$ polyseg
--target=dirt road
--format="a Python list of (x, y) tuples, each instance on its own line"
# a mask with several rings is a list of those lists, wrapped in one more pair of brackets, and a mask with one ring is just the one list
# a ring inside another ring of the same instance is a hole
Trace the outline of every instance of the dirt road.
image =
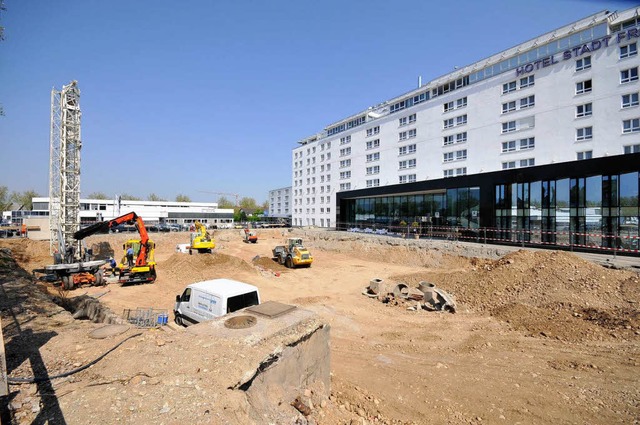
[[(175, 244), (188, 242), (188, 233), (152, 235), (157, 244), (158, 279), (154, 284), (126, 287), (114, 284), (76, 289), (73, 294), (102, 295), (100, 301), (117, 313), (129, 308), (146, 307), (171, 309), (176, 296), (188, 283), (222, 276), (248, 282), (260, 287), (262, 299), (295, 304), (318, 313), (331, 326), (332, 390), (330, 401), (316, 408), (310, 417), (319, 424), (360, 423), (506, 423), (604, 424), (640, 421), (640, 323), (638, 274), (632, 271), (606, 269), (565, 252), (516, 252), (499, 259), (471, 258), (448, 254), (449, 249), (408, 246), (383, 237), (375, 239), (317, 231), (262, 230), (257, 244), (244, 243), (239, 229), (215, 233), (215, 253), (194, 255), (174, 253)], [(417, 285), (420, 281), (433, 282), (454, 296), (459, 306), (457, 314), (409, 310), (413, 303), (382, 303), (361, 293), (372, 278)], [(287, 270), (271, 260), (271, 248), (291, 235), (302, 236), (315, 259), (310, 269)], [(26, 270), (44, 265), (48, 258), (48, 243), (28, 241), (2, 241), (0, 246), (10, 247), (16, 260)], [(59, 400), (67, 423), (110, 423), (117, 414), (112, 411), (83, 418), (82, 403), (72, 403), (67, 396)], [(15, 423), (28, 423), (33, 417), (30, 407), (40, 395), (27, 388), (12, 388), (19, 391), (13, 411)], [(122, 234), (92, 236), (87, 243), (108, 242), (114, 249), (122, 245)], [(87, 348), (74, 352), (73, 362), (81, 364), (98, 352)], [(113, 362), (93, 365), (94, 374), (113, 375)], [(86, 385), (84, 371), (76, 377), (75, 387)], [(170, 381), (173, 372), (169, 369), (160, 379)], [(64, 390), (63, 384), (55, 390), (58, 397)], [(55, 345), (47, 341), (40, 351)], [(129, 358), (135, 362), (135, 352), (128, 352)], [(29, 373), (24, 365), (15, 371)], [(129, 423), (126, 415), (117, 417)], [(185, 350), (185, 361), (191, 360)]]

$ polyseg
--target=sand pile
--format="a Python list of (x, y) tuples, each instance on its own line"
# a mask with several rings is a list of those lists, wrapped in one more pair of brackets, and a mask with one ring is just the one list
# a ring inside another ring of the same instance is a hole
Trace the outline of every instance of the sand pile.
[(242, 259), (224, 254), (216, 252), (212, 254), (197, 254), (191, 255), (179, 253), (174, 253), (167, 259), (158, 263), (158, 272), (162, 274), (164, 278), (172, 279), (181, 282), (195, 282), (220, 277), (225, 277), (230, 270), (237, 271), (255, 271), (253, 267)]
[(519, 251), (507, 255), (498, 260), (472, 259), (472, 268), (464, 272), (452, 272), (448, 271), (426, 272), (394, 277), (398, 280), (414, 285), (423, 280), (433, 283), (454, 295), (460, 308), (492, 315), (533, 336), (554, 337), (564, 340), (579, 341), (585, 339), (638, 338), (633, 329), (640, 325), (640, 314), (635, 307), (640, 300), (640, 290), (638, 286), (638, 275), (629, 271), (607, 269), (586, 261), (570, 253), (554, 251)]

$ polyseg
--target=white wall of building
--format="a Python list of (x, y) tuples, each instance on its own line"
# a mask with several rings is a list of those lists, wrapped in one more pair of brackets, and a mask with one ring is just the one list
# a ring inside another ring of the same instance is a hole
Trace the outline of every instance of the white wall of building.
[[(640, 145), (640, 132), (623, 133), (623, 120), (640, 120), (640, 106), (622, 107), (622, 95), (639, 95), (640, 85), (637, 75), (640, 64), (637, 48), (640, 43), (640, 29), (637, 11), (633, 9), (618, 13), (617, 18), (608, 22), (611, 26), (627, 22), (623, 28), (609, 27), (610, 38), (595, 37), (600, 44), (577, 40), (572, 43), (594, 51), (570, 50), (568, 57), (562, 50), (550, 56), (546, 63), (537, 63), (530, 72), (519, 72), (516, 68), (434, 97), (424, 102), (390, 114), (390, 106), (398, 101), (463, 77), (510, 58), (516, 58), (566, 37), (576, 37), (583, 31), (594, 31), (594, 21), (602, 32), (608, 20), (606, 14), (597, 14), (550, 33), (442, 77), (409, 93), (333, 124), (317, 135), (302, 141), (292, 152), (292, 197), (291, 208), (293, 225), (311, 225), (329, 227), (335, 225), (335, 195), (337, 191), (398, 184), (404, 182), (431, 180), (463, 174), (475, 174), (511, 168), (575, 161), (589, 152), (592, 158), (623, 154), (627, 145)], [(327, 129), (361, 116), (367, 116), (366, 123), (327, 137)], [(591, 104), (592, 115), (577, 117), (577, 106)], [(463, 142), (445, 145), (444, 137), (467, 134)], [(454, 122), (466, 115), (466, 123), (450, 128), (444, 128), (445, 120), (453, 118)], [(577, 140), (578, 129), (591, 128), (592, 138), (584, 140)], [(628, 82), (621, 82), (621, 71), (635, 72), (636, 78)], [(584, 94), (577, 93), (577, 85), (589, 81), (592, 89)], [(584, 62), (588, 56), (592, 66), (582, 70), (577, 69), (578, 60)], [(516, 131), (503, 132), (503, 125), (516, 121)], [(516, 110), (503, 113), (503, 104), (516, 103)], [(503, 94), (503, 85), (515, 84), (515, 90)], [(454, 109), (445, 112), (445, 104), (454, 102)], [(620, 57), (624, 50), (637, 53), (627, 57)], [(533, 95), (534, 106), (521, 108), (531, 100)], [(401, 140), (400, 134), (407, 131), (407, 139)], [(444, 154), (451, 154), (454, 160), (448, 161)], [(380, 131), (368, 136), (367, 131), (373, 132), (376, 127)], [(514, 151), (508, 142), (516, 142)], [(527, 78), (533, 75), (533, 85)], [(412, 138), (408, 131), (416, 131)], [(372, 143), (379, 139), (379, 147)], [(503, 143), (507, 143), (507, 152), (503, 148)]]
[[(114, 200), (80, 199), (80, 218), (82, 222), (109, 220), (133, 211), (145, 221), (151, 224), (162, 222), (173, 223), (191, 223), (196, 219), (207, 224), (233, 223), (233, 209), (219, 209), (217, 203), (197, 202), (142, 201), (122, 200)], [(49, 197), (33, 198), (33, 209), (36, 213), (48, 211)], [(200, 218), (199, 214), (222, 214), (232, 217), (227, 219), (209, 218)]]

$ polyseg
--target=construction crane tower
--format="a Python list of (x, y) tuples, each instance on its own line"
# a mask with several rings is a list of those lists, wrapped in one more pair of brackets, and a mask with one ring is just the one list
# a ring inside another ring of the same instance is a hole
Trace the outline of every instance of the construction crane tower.
[(74, 240), (73, 235), (79, 228), (80, 176), (81, 129), (80, 91), (77, 86), (77, 81), (73, 81), (59, 90), (54, 87), (51, 92), (50, 164), (49, 171), (49, 222), (51, 235), (50, 244), (50, 251), (52, 255), (57, 252), (64, 256), (64, 248), (73, 247), (79, 252), (79, 241)]
[(239, 205), (239, 199), (240, 195), (235, 193), (216, 192), (210, 191), (198, 191), (202, 193), (207, 193), (211, 194), (227, 196), (233, 196), (235, 199), (235, 206), (238, 207)]

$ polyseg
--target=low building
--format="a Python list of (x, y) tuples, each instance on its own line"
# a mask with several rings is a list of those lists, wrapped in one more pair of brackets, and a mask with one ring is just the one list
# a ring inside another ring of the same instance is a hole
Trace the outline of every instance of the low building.
[[(219, 209), (217, 203), (201, 202), (185, 202), (126, 200), (117, 198), (112, 200), (108, 199), (80, 199), (80, 224), (85, 224), (112, 219), (132, 211), (142, 218), (146, 224), (152, 225), (166, 223), (173, 223), (187, 226), (198, 220), (209, 227), (231, 227), (233, 223), (233, 209)], [(13, 224), (21, 224), (24, 218), (49, 217), (49, 197), (38, 197), (33, 199), (33, 209), (29, 211), (12, 211), (11, 216)]]

